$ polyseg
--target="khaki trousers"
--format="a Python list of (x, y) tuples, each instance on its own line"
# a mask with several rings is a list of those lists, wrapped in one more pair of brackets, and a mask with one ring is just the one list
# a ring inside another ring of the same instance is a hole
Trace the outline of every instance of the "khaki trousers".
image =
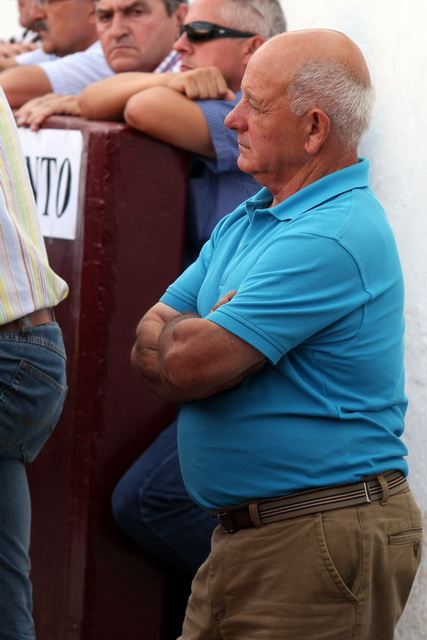
[(229, 535), (218, 526), (213, 533), (211, 554), (195, 576), (180, 640), (393, 640), (396, 624), (403, 610), (421, 559), (422, 531), (421, 515), (411, 492), (407, 490), (388, 498), (385, 505), (381, 501), (298, 517), (270, 524), (262, 528), (245, 529)]

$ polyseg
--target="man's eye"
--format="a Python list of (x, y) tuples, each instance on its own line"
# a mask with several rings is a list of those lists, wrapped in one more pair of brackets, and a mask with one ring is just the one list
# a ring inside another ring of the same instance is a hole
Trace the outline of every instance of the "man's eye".
[(129, 9), (126, 13), (126, 15), (132, 17), (138, 17), (147, 13), (147, 11), (139, 7), (137, 8), (135, 8), (137, 7)]
[(105, 23), (111, 21), (112, 17), (112, 15), (110, 14), (97, 14), (97, 21), (101, 23)]

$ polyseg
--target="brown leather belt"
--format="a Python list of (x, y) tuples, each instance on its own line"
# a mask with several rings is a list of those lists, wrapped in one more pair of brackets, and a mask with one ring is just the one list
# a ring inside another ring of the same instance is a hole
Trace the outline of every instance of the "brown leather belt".
[[(54, 321), (54, 318), (52, 309), (45, 308), (33, 312), (25, 316), (30, 322), (32, 326), (36, 326), (48, 323)], [(16, 330), (22, 329), (25, 325), (24, 319), (22, 317), (4, 324), (0, 326), (0, 332)]]
[(213, 517), (218, 517), (220, 524), (226, 533), (233, 533), (242, 529), (261, 527), (273, 522), (334, 509), (369, 503), (378, 500), (386, 501), (388, 496), (401, 492), (410, 490), (403, 472), (394, 470), (375, 476), (369, 476), (356, 483), (345, 485), (337, 485), (299, 492), (278, 498), (255, 500), (226, 509), (218, 509), (211, 512)]

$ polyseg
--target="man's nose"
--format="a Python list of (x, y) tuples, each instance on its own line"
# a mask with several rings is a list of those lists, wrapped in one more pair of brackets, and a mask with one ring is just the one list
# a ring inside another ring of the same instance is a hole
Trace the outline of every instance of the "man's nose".
[(187, 55), (193, 51), (193, 45), (189, 40), (185, 32), (183, 32), (178, 38), (175, 42), (173, 48), (179, 53), (183, 54), (187, 54)]
[(226, 126), (230, 129), (237, 129), (242, 128), (239, 122), (241, 120), (240, 113), (240, 106), (241, 102), (239, 102), (227, 115), (224, 121), (225, 126)]
[(47, 15), (46, 11), (46, 7), (41, 4), (35, 0), (32, 0), (28, 10), (31, 21), (44, 20), (46, 19)]
[(115, 12), (113, 16), (111, 22), (109, 26), (110, 35), (112, 35), (117, 38), (129, 33), (128, 24), (128, 19), (123, 15), (119, 12)]

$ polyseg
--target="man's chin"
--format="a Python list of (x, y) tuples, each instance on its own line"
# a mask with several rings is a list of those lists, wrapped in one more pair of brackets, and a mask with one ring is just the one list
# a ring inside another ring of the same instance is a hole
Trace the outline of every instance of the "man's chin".
[(43, 39), (42, 37), (42, 48), (45, 53), (50, 54), (55, 53), (55, 48), (53, 42), (49, 39)]
[(141, 65), (140, 61), (131, 56), (118, 56), (108, 61), (109, 65), (114, 72), (117, 73), (136, 71), (141, 71)]
[(241, 153), (237, 160), (237, 164), (240, 170), (246, 173), (252, 173), (252, 168), (253, 168), (252, 164), (249, 159), (244, 157)]

